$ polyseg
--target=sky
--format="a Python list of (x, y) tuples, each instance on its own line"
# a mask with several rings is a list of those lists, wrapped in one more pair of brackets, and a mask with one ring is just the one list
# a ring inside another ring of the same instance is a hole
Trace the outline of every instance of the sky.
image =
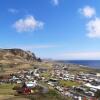
[(20, 48), (25, 50), (29, 50), (35, 53), (37, 57), (44, 58), (42, 59), (47, 58), (63, 60), (100, 60), (100, 0), (0, 0), (0, 48)]

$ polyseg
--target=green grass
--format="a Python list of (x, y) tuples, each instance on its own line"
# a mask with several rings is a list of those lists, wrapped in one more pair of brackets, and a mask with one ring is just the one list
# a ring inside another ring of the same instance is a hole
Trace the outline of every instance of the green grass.
[(50, 72), (45, 72), (40, 75), (48, 79), (48, 78), (52, 77), (51, 76)]
[(14, 91), (11, 89), (15, 86), (11, 84), (1, 84), (0, 87), (0, 96), (1, 94), (4, 95), (2, 94), (6, 95), (10, 95), (14, 94)]
[(75, 86), (79, 86), (80, 84), (74, 81), (70, 81), (60, 80), (59, 83), (61, 86), (70, 87)]
[(0, 89), (0, 95), (14, 95), (15, 92), (13, 90), (9, 89)]
[(0, 84), (0, 89), (12, 89), (15, 85), (16, 84)]

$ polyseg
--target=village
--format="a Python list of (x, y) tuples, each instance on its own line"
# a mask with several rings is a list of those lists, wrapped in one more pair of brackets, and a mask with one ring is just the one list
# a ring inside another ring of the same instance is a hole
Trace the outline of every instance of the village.
[(66, 99), (64, 100), (69, 100), (69, 99), (66, 98), (71, 98), (70, 100), (94, 100), (98, 100), (96, 96), (94, 95), (98, 92), (96, 91), (100, 91), (100, 74), (98, 73), (93, 73), (95, 72), (88, 73), (80, 72), (76, 74), (73, 73), (69, 71), (69, 67), (70, 68), (68, 65), (64, 64), (53, 63), (52, 65), (52, 69), (49, 69), (45, 67), (33, 66), (31, 69), (21, 70), (16, 73), (5, 76), (0, 76), (0, 85), (5, 84), (14, 84), (13, 90), (16, 90), (15, 95), (28, 95), (40, 92), (41, 93), (46, 93), (50, 90), (48, 89), (53, 89), (58, 93)]

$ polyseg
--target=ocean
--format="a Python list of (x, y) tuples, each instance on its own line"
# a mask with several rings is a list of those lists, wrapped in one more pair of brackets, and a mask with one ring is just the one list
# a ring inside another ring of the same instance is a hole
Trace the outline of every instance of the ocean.
[(62, 61), (58, 61), (64, 63), (77, 64), (87, 66), (91, 68), (93, 68), (100, 69), (100, 60), (60, 60)]

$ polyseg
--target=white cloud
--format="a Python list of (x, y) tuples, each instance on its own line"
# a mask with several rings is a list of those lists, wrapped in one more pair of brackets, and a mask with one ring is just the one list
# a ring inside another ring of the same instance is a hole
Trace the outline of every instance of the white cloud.
[(74, 59), (72, 60), (77, 59), (75, 60), (80, 59), (84, 59), (84, 60), (88, 59), (92, 60), (92, 59), (96, 60), (94, 59), (100, 59), (100, 52), (67, 52), (65, 53), (64, 53), (60, 55), (59, 55), (58, 59), (60, 56), (60, 59), (70, 59), (68, 60)]
[(79, 9), (80, 13), (84, 15), (85, 17), (89, 18), (93, 17), (96, 13), (95, 9), (89, 6), (85, 6), (84, 8)]
[(36, 30), (37, 29), (43, 28), (44, 24), (44, 23), (35, 19), (34, 16), (30, 16), (32, 15), (28, 16), (25, 18), (20, 19), (16, 21), (13, 25), (14, 28), (19, 32), (31, 32)]
[(96, 13), (95, 9), (89, 6), (86, 6), (82, 9), (80, 9), (80, 13), (84, 15), (85, 17), (92, 18), (87, 22), (86, 26), (87, 34), (88, 37), (93, 38), (100, 38), (100, 18), (98, 17), (96, 17)]
[(9, 12), (14, 14), (20, 12), (18, 10), (13, 8), (9, 8), (8, 11)]
[(92, 20), (90, 20), (87, 24), (87, 29), (88, 33), (87, 36), (93, 38), (100, 38), (100, 18), (96, 18)]
[(59, 5), (59, 0), (52, 0), (52, 2), (55, 6)]

